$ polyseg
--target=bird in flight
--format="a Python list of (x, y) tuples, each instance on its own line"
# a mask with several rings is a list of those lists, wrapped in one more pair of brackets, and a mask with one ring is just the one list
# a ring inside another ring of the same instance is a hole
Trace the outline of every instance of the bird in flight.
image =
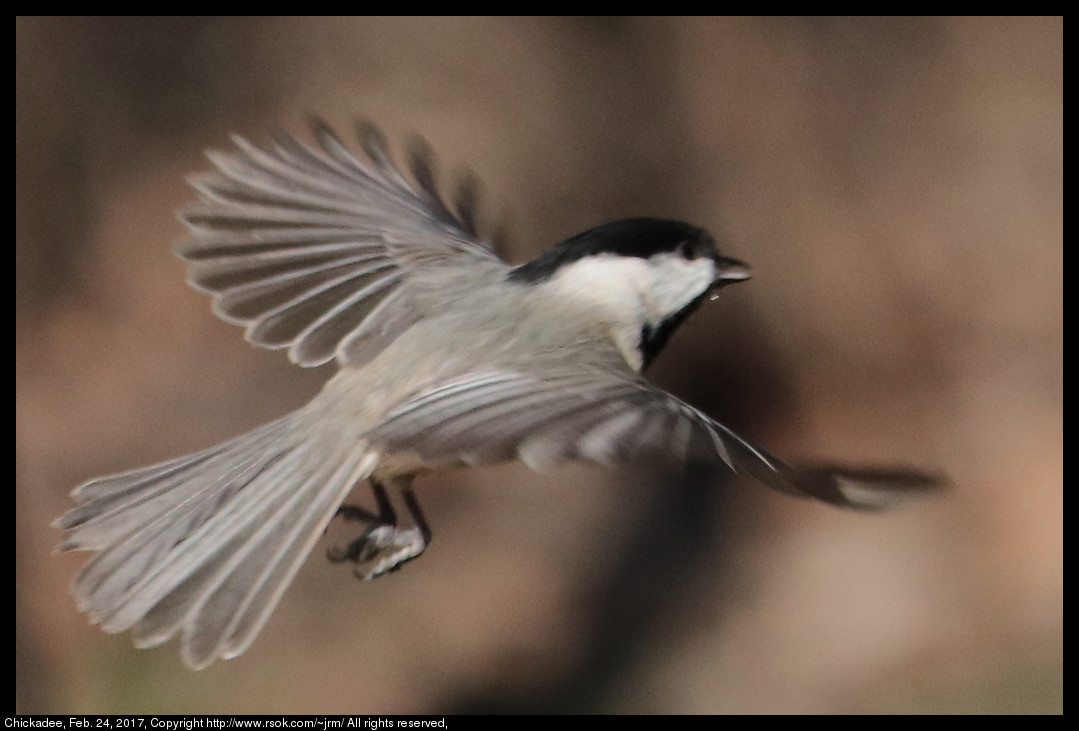
[[(881, 509), (936, 488), (937, 478), (911, 469), (796, 468), (644, 379), (641, 372), (690, 313), (726, 286), (749, 278), (748, 266), (720, 254), (706, 230), (680, 221), (640, 218), (605, 223), (559, 243), (530, 261), (513, 267), (476, 231), (474, 185), (463, 185), (451, 203), (440, 196), (427, 147), (414, 147), (406, 171), (395, 164), (379, 131), (360, 123), (361, 154), (353, 153), (325, 123), (315, 122), (310, 143), (282, 133), (263, 148), (235, 136), (233, 151), (208, 153), (214, 169), (190, 178), (200, 201), (180, 211), (191, 236), (178, 247), (193, 286), (211, 295), (216, 314), (243, 327), (249, 343), (286, 352), (292, 362), (307, 368), (335, 361), (338, 370), (314, 399), (297, 411), (215, 447), (156, 465), (90, 481), (72, 491), (76, 505), (55, 522), (66, 534), (60, 550), (96, 551), (72, 584), (78, 606), (107, 632), (132, 630), (138, 646), (157, 646), (179, 633), (183, 661), (194, 669), (241, 654), (251, 645), (296, 573), (336, 515), (360, 525), (357, 537), (329, 557), (350, 564), (361, 578), (374, 579), (423, 554), (432, 533), (412, 490), (413, 479), (429, 471), (517, 459), (535, 470), (569, 459), (614, 465), (653, 460), (734, 470), (780, 491), (852, 508)], [(375, 510), (342, 503), (360, 481), (371, 485)]]

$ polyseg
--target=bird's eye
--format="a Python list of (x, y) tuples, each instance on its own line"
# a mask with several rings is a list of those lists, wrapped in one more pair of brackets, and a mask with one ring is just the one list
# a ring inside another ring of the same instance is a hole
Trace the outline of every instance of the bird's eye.
[(681, 256), (688, 260), (698, 258), (698, 248), (692, 239), (686, 239), (678, 244), (677, 251)]

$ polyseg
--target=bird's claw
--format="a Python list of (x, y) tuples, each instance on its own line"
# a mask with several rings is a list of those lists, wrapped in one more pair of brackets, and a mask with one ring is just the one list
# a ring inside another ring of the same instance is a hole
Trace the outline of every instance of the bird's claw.
[(331, 546), (327, 551), (327, 559), (334, 563), (352, 562), (355, 566), (353, 572), (358, 579), (371, 580), (391, 571), (397, 571), (406, 563), (416, 558), (424, 552), (428, 543), (419, 527), (401, 528), (395, 525), (382, 524), (368, 527), (345, 546)]

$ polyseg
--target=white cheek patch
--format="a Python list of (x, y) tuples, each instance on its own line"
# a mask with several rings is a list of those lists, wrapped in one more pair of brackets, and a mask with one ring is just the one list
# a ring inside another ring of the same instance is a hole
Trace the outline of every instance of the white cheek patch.
[(678, 254), (664, 253), (645, 259), (604, 254), (587, 257), (564, 267), (549, 282), (561, 303), (578, 303), (610, 326), (613, 338), (629, 365), (639, 371), (643, 362), (640, 347), (641, 330), (646, 326), (655, 327), (683, 309), (707, 290), (712, 284), (716, 275), (715, 263), (707, 258), (688, 260)]
[(651, 283), (648, 262), (639, 258), (618, 256), (611, 254), (602, 254), (583, 258), (560, 269), (551, 282), (556, 292), (571, 302), (578, 302), (605, 314), (605, 319), (610, 318), (618, 319), (637, 312), (640, 306), (641, 293), (647, 290)]
[(645, 299), (645, 311), (641, 314), (649, 324), (658, 325), (671, 316), (679, 312), (705, 292), (714, 282), (716, 275), (716, 264), (711, 258), (700, 258), (689, 260), (677, 254), (666, 253), (653, 256), (648, 261), (652, 282)]

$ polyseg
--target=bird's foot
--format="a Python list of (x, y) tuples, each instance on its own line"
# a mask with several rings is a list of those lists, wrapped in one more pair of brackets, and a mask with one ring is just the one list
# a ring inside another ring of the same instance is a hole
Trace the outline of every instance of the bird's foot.
[(354, 564), (353, 572), (359, 579), (370, 580), (392, 571), (397, 571), (406, 563), (416, 558), (424, 552), (430, 540), (430, 532), (410, 489), (405, 491), (405, 503), (416, 525), (406, 528), (398, 525), (397, 518), (384, 488), (376, 482), (373, 486), (380, 513), (374, 513), (357, 505), (342, 505), (337, 514), (345, 520), (361, 522), (366, 524), (359, 535), (343, 547), (333, 546), (328, 549), (327, 558), (334, 563), (350, 562)]
[(353, 573), (359, 578), (371, 580), (391, 571), (397, 571), (406, 563), (420, 556), (428, 546), (421, 530), (417, 527), (403, 528), (393, 525), (378, 525), (369, 527), (344, 547), (333, 546), (328, 551), (328, 559), (335, 563), (350, 562), (354, 564)]

